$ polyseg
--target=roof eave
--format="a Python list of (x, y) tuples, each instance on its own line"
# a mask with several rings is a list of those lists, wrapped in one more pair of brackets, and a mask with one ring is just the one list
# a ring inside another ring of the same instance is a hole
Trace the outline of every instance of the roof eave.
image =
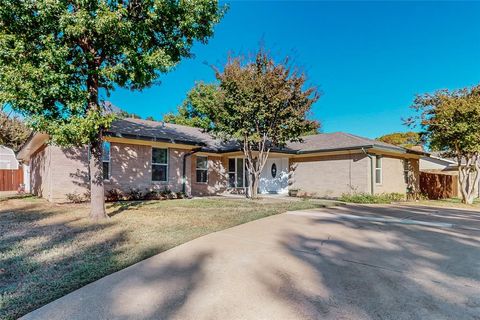
[(204, 144), (206, 143), (187, 140), (161, 138), (150, 136), (140, 135), (121, 133), (109, 131), (105, 131), (104, 134), (105, 136), (121, 138), (139, 140), (149, 141), (162, 142), (176, 144), (180, 144), (196, 146), (204, 147), (208, 145)]

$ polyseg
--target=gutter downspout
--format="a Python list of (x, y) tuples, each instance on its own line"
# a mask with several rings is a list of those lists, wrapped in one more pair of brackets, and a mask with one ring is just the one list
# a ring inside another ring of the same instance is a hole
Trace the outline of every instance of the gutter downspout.
[(362, 147), (362, 150), (363, 152), (370, 160), (371, 177), (370, 182), (371, 186), (370, 187), (371, 195), (374, 195), (374, 162), (373, 160), (375, 156), (370, 154)]
[(188, 152), (183, 155), (183, 163), (182, 182), (182, 191), (185, 195), (186, 193), (186, 163), (187, 157), (188, 157), (202, 150), (200, 149), (202, 148), (195, 148), (197, 149), (192, 149), (192, 150)]

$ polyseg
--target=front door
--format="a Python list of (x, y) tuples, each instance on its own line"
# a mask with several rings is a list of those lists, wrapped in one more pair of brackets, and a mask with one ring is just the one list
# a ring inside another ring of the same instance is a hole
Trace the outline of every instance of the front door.
[(266, 163), (261, 173), (260, 177), (259, 188), (260, 193), (267, 194), (265, 193), (278, 194), (286, 194), (288, 191), (288, 158), (269, 158)]

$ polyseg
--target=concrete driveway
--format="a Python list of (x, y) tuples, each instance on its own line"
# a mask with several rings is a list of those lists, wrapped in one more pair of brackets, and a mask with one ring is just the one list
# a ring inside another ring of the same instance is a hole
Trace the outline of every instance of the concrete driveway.
[(307, 211), (292, 212), (267, 218), (205, 236), (160, 254), (84, 287), (25, 316), (26, 319), (325, 319), (480, 319), (480, 212), (407, 206), (346, 206)]

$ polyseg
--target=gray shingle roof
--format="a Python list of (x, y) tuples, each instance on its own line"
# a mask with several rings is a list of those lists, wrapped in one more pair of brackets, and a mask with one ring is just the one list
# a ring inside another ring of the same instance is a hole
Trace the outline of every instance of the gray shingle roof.
[[(235, 142), (225, 142), (219, 139), (216, 139), (199, 128), (147, 120), (127, 118), (114, 121), (106, 133), (107, 135), (128, 138), (186, 144), (195, 145), (201, 147), (207, 151), (222, 152), (239, 150), (239, 144)], [(306, 153), (320, 151), (358, 149), (363, 147), (368, 148), (381, 148), (404, 153), (406, 149), (379, 141), (341, 132), (330, 133), (313, 135), (302, 137), (303, 142), (296, 142), (288, 143), (285, 148), (277, 149), (275, 151), (294, 153)]]
[(224, 142), (213, 137), (199, 128), (161, 122), (129, 118), (114, 120), (111, 126), (106, 132), (107, 135), (128, 138), (184, 144), (195, 145), (213, 151), (222, 151), (237, 148), (238, 144), (231, 142)]
[(287, 144), (287, 148), (301, 153), (318, 151), (322, 151), (347, 149), (356, 149), (364, 147), (376, 147), (394, 150), (395, 151), (405, 151), (405, 149), (400, 147), (379, 141), (358, 136), (342, 132), (335, 132), (333, 133), (329, 133), (313, 135), (302, 137), (303, 142), (293, 142)]

